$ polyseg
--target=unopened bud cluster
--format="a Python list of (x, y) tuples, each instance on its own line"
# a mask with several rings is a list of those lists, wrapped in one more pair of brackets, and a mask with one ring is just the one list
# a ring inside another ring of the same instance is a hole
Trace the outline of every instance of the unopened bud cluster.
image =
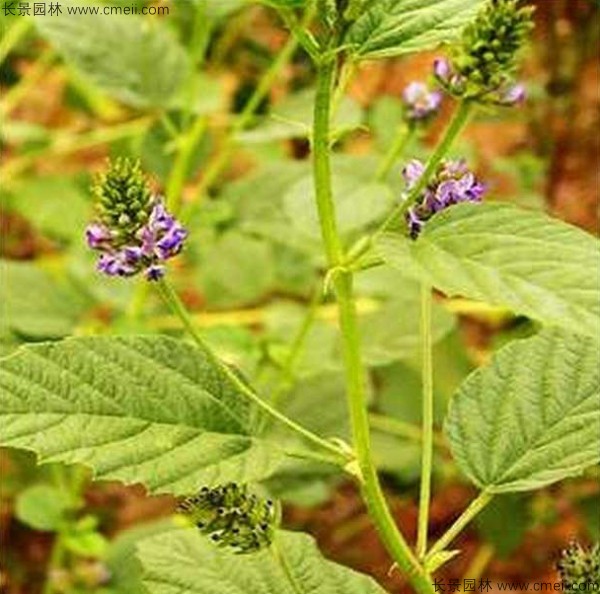
[(576, 591), (581, 591), (585, 589), (585, 585), (595, 585), (596, 589), (600, 586), (600, 543), (588, 550), (584, 549), (578, 542), (572, 542), (567, 549), (562, 552), (561, 558), (557, 565), (558, 570), (562, 581), (566, 589)]
[(209, 535), (212, 541), (221, 547), (231, 547), (237, 554), (250, 553), (270, 546), (279, 523), (277, 507), (273, 501), (262, 499), (248, 492), (247, 486), (231, 483), (211, 489), (203, 487), (198, 494), (187, 498), (178, 505), (177, 512), (185, 516), (205, 534)]
[(107, 275), (127, 277), (142, 273), (149, 280), (159, 280), (165, 273), (164, 262), (179, 253), (187, 236), (187, 232), (182, 226), (167, 210), (161, 197), (153, 195), (148, 182), (142, 172), (139, 163), (123, 158), (111, 163), (107, 171), (99, 176), (93, 188), (98, 219), (86, 228), (87, 245), (101, 254), (96, 268)]
[(474, 99), (482, 103), (510, 106), (525, 100), (525, 90), (523, 85), (515, 83), (513, 76), (518, 64), (520, 51), (525, 45), (529, 33), (533, 27), (532, 16), (533, 8), (520, 6), (518, 0), (492, 0), (463, 31), (461, 42), (455, 47), (450, 60), (442, 58), (436, 60), (434, 66), (434, 75), (444, 89), (455, 96)]

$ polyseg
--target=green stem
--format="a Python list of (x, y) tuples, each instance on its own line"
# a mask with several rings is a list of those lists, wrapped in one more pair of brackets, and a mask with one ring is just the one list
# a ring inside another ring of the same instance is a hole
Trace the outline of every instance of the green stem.
[(431, 558), (436, 554), (446, 549), (452, 542), (462, 531), (489, 503), (493, 499), (493, 494), (483, 490), (471, 503), (461, 515), (447, 531), (434, 545), (427, 554), (427, 559)]
[[(333, 284), (337, 300), (345, 366), (347, 395), (355, 450), (360, 471), (361, 489), (370, 514), (386, 547), (397, 564), (405, 572), (416, 591), (422, 594), (434, 592), (429, 577), (414, 555), (397, 527), (386, 502), (372, 457), (366, 388), (367, 380), (362, 360), (356, 308), (353, 293), (353, 275), (345, 270), (334, 275)], [(330, 59), (321, 63), (318, 69), (317, 92), (314, 114), (313, 149), (315, 191), (323, 239), (330, 269), (338, 268), (343, 257), (341, 242), (338, 235), (332, 191), (329, 137), (330, 133), (331, 95), (336, 69), (334, 60)]]
[(2, 63), (13, 49), (22, 39), (28, 32), (32, 25), (32, 20), (21, 17), (4, 33), (0, 42), (0, 63)]
[(392, 211), (379, 227), (369, 236), (359, 241), (350, 251), (348, 261), (344, 264), (351, 265), (371, 249), (378, 238), (396, 221), (402, 219), (412, 205), (420, 199), (423, 191), (442, 160), (447, 154), (455, 140), (468, 122), (474, 104), (468, 100), (462, 100), (444, 134), (442, 139), (430, 157), (421, 176), (404, 201)]
[(177, 213), (181, 209), (183, 188), (189, 172), (191, 160), (197, 146), (205, 132), (207, 127), (207, 120), (205, 116), (199, 116), (191, 127), (189, 131), (181, 140), (177, 156), (171, 169), (166, 189), (168, 206), (173, 213)]
[(432, 304), (431, 287), (423, 282), (421, 289), (421, 329), (422, 361), (422, 433), (423, 437), (421, 463), (421, 477), (418, 525), (417, 554), (421, 560), (426, 556), (427, 544), (430, 500), (431, 496), (431, 482), (433, 455), (433, 375), (431, 318), (432, 314)]
[(403, 124), (393, 143), (379, 165), (374, 179), (378, 182), (382, 182), (386, 180), (391, 170), (404, 153), (414, 136), (417, 127), (413, 124)]
[(165, 302), (179, 318), (186, 330), (193, 339), (198, 347), (211, 363), (218, 367), (231, 383), (247, 398), (265, 412), (314, 444), (334, 455), (339, 462), (345, 465), (348, 461), (348, 455), (332, 443), (318, 436), (286, 416), (262, 399), (227, 366), (217, 357), (207, 345), (196, 330), (186, 308), (173, 288), (166, 280), (162, 279), (157, 286)]

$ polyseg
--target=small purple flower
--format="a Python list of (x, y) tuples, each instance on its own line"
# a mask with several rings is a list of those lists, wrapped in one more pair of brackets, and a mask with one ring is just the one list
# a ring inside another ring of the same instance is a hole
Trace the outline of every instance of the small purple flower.
[(519, 83), (501, 91), (498, 97), (498, 103), (502, 105), (508, 106), (512, 106), (521, 104), (525, 102), (526, 98), (526, 90), (524, 84)]
[(144, 272), (145, 278), (149, 281), (157, 281), (161, 279), (165, 274), (165, 268), (163, 265), (153, 264), (147, 268)]
[[(453, 205), (465, 202), (480, 202), (486, 190), (484, 186), (469, 169), (464, 159), (454, 161), (445, 161), (441, 163), (434, 177), (423, 191), (420, 201), (409, 209), (406, 215), (406, 220), (411, 238), (416, 239), (423, 227), (424, 223), (437, 213)], [(425, 169), (422, 163), (416, 159), (407, 164), (403, 173), (409, 191), (413, 188)]]
[(157, 281), (165, 275), (164, 262), (181, 252), (187, 233), (184, 227), (167, 211), (161, 198), (157, 197), (145, 223), (141, 225), (130, 234), (125, 243), (121, 235), (112, 232), (106, 225), (99, 223), (91, 223), (86, 230), (87, 241), (89, 246), (102, 252), (97, 265), (98, 270), (109, 276), (132, 276), (142, 272), (148, 281)]
[(125, 255), (121, 252), (114, 253), (105, 253), (101, 255), (97, 265), (97, 269), (109, 276), (119, 276), (124, 277), (133, 275), (137, 272), (135, 267), (127, 263)]
[(424, 83), (418, 82), (411, 82), (405, 89), (403, 93), (403, 100), (407, 109), (406, 117), (411, 121), (418, 121), (427, 119), (437, 113), (440, 107), (442, 100), (442, 95), (438, 90), (431, 91)]
[(404, 168), (402, 173), (406, 183), (408, 189), (412, 188), (417, 182), (423, 173), (425, 168), (423, 164), (419, 161), (415, 159), (408, 162)]
[(435, 77), (441, 82), (446, 84), (449, 83), (452, 72), (451, 66), (449, 60), (445, 58), (436, 58), (433, 65), (433, 69)]
[(95, 223), (90, 223), (85, 230), (87, 245), (93, 249), (102, 249), (107, 246), (112, 238), (112, 233), (108, 228), (101, 224)]

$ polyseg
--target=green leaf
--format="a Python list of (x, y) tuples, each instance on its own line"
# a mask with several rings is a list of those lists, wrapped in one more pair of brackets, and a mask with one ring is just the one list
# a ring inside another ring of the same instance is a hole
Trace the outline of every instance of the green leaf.
[(497, 493), (535, 489), (581, 472), (585, 468), (600, 461), (600, 400), (599, 375), (600, 346), (595, 340), (559, 330), (546, 330), (532, 338), (515, 341), (497, 352), (489, 365), (479, 369), (469, 376), (451, 402), (445, 430), (450, 442), (453, 455), (462, 471), (478, 486)]
[(506, 307), (547, 324), (566, 328), (584, 334), (597, 336), (600, 328), (600, 275), (595, 273), (600, 255), (600, 244), (596, 238), (572, 226), (539, 213), (526, 211), (506, 204), (464, 204), (455, 206), (434, 216), (427, 224), (423, 233), (415, 242), (402, 236), (388, 235), (380, 241), (379, 250), (389, 264), (407, 274), (423, 279), (450, 296), (459, 295)]
[(56, 280), (39, 267), (31, 263), (0, 260), (0, 279), (1, 325), (18, 334), (33, 338), (60, 338), (70, 333), (92, 302), (67, 283)]
[(273, 252), (269, 244), (234, 231), (223, 234), (206, 252), (199, 275), (203, 294), (210, 306), (225, 307), (239, 306), (257, 301), (273, 288), (275, 281), (275, 272)]
[(279, 562), (273, 548), (250, 555), (237, 555), (217, 547), (195, 530), (177, 530), (144, 540), (138, 546), (138, 556), (144, 569), (144, 582), (151, 594), (207, 594), (295, 594), (299, 592), (314, 594), (384, 594), (384, 590), (370, 578), (324, 559), (309, 536), (287, 532), (280, 532), (277, 537), (277, 554), (283, 556), (285, 564)]
[(57, 531), (64, 522), (65, 512), (71, 507), (73, 503), (67, 495), (59, 489), (50, 485), (39, 484), (30, 487), (21, 492), (17, 498), (15, 512), (16, 516), (20, 521), (37, 530), (46, 531)]
[(95, 337), (69, 339), (59, 343), (26, 347), (0, 362), (0, 445), (34, 450), (43, 461), (79, 462), (92, 468), (97, 479), (117, 479), (128, 483), (141, 482), (154, 492), (191, 493), (201, 485), (213, 485), (231, 481), (247, 482), (272, 474), (283, 456), (274, 445), (251, 436), (256, 412), (227, 376), (198, 350), (186, 343), (163, 337)]
[(383, 58), (430, 49), (443, 43), (451, 41), (459, 35), (462, 29), (475, 15), (486, 0), (438, 0), (434, 1), (412, 0), (374, 0), (366, 11), (352, 24), (343, 42), (351, 47), (351, 52), (356, 60)]
[(166, 107), (190, 72), (190, 62), (184, 50), (159, 19), (145, 19), (134, 15), (102, 14), (102, 5), (95, 5), (99, 7), (100, 14), (68, 14), (65, 9), (61, 15), (35, 16), (34, 21), (39, 31), (80, 75), (96, 85), (105, 93), (131, 106), (143, 108)]

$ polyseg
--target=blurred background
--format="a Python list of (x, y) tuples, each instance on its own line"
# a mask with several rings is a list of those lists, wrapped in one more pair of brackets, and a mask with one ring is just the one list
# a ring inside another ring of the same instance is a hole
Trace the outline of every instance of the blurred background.
[[(89, 184), (111, 155), (138, 157), (156, 189), (176, 202), (191, 232), (185, 254), (174, 263), (173, 279), (203, 332), (220, 355), (238, 366), (286, 412), (325, 436), (348, 434), (334, 308), (314, 298), (323, 270), (318, 229), (305, 204), (310, 176), (308, 136), (314, 74), (310, 60), (295, 45), (272, 9), (239, 0), (180, 0), (136, 7), (168, 8), (168, 14), (140, 16), (66, 15), (27, 16), (19, 1), (8, 11), (3, 0), (0, 48), (1, 72), (0, 256), (1, 356), (8, 355), (22, 343), (59, 339), (71, 335), (163, 332), (178, 335), (180, 325), (141, 284), (100, 278), (81, 238), (92, 213)], [(467, 158), (490, 187), (489, 197), (547, 212), (597, 235), (600, 177), (600, 5), (594, 0), (537, 0), (536, 28), (521, 71), (530, 98), (521, 109), (481, 112), (452, 152)], [(141, 591), (133, 549), (138, 538), (161, 530), (176, 504), (172, 497), (146, 497), (143, 487), (91, 482), (85, 469), (48, 464), (37, 468), (33, 455), (0, 449), (0, 590), (6, 594), (67, 593), (135, 594)], [(375, 450), (395, 517), (409, 540), (416, 538), (420, 397), (416, 305), (419, 292), (382, 268), (360, 276), (358, 303), (370, 370)], [(464, 552), (439, 572), (444, 580), (485, 577), (493, 581), (557, 581), (555, 562), (571, 538), (587, 543), (600, 539), (600, 486), (598, 468), (535, 493), (499, 497), (456, 542)], [(402, 190), (400, 163), (382, 190), (367, 185), (402, 123), (402, 91), (410, 81), (429, 79), (434, 52), (362, 65), (353, 76), (336, 116), (335, 182), (349, 198), (340, 211), (348, 241), (384, 215)], [(408, 592), (380, 544), (354, 486), (316, 465), (298, 464), (283, 469), (263, 487), (284, 501), (284, 526), (313, 533), (326, 557), (371, 574), (391, 592)], [(438, 298), (434, 315), (437, 421), (460, 380), (506, 341), (535, 331), (532, 323), (500, 309)], [(457, 471), (440, 434), (437, 443), (431, 535), (440, 536), (471, 500), (473, 492)], [(405, 158), (426, 156), (453, 108), (447, 98), (442, 115), (409, 146)]]

